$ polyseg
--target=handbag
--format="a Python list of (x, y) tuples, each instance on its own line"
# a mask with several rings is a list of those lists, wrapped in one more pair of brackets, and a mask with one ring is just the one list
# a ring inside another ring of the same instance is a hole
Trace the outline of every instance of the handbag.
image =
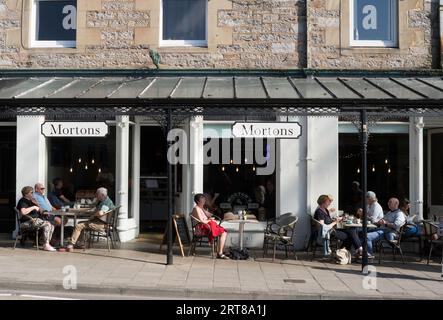
[(339, 264), (343, 265), (347, 264), (351, 264), (352, 260), (351, 253), (345, 248), (340, 249), (336, 250), (336, 263)]

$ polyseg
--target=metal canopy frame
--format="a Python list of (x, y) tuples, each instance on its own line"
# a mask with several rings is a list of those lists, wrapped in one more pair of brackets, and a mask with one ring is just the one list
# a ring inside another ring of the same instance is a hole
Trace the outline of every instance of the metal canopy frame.
[[(263, 121), (266, 117), (271, 120), (278, 116), (303, 116), (342, 117), (353, 122), (359, 129), (362, 156), (363, 220), (363, 248), (362, 271), (367, 274), (368, 259), (366, 238), (367, 230), (366, 205), (367, 179), (367, 149), (370, 124), (381, 119), (419, 117), (443, 117), (443, 82), (441, 78), (434, 78), (428, 81), (420, 78), (358, 78), (354, 81), (338, 78), (312, 78), (312, 74), (318, 76), (318, 72), (311, 71), (311, 77), (302, 78), (303, 74), (296, 74), (301, 78), (291, 78), (294, 74), (286, 77), (279, 72), (275, 73), (279, 79), (267, 82), (259, 73), (244, 73), (248, 77), (239, 78), (235, 77), (223, 78), (216, 72), (211, 72), (217, 79), (204, 77), (205, 73), (193, 73), (194, 78), (164, 77), (157, 81), (155, 89), (146, 90), (153, 85), (154, 79), (138, 79), (135, 88), (126, 88), (126, 93), (120, 95), (119, 90), (127, 85), (127, 81), (109, 79), (105, 82), (86, 78), (69, 90), (81, 93), (81, 97), (58, 98), (56, 93), (52, 98), (44, 96), (48, 91), (68, 87), (73, 79), (32, 79), (25, 83), (35, 85), (32, 89), (25, 86), (22, 79), (9, 80), (15, 88), (6, 87), (13, 94), (9, 97), (2, 97), (2, 78), (0, 78), (0, 119), (21, 116), (35, 116), (44, 115), (55, 119), (74, 120), (91, 119), (100, 120), (122, 115), (137, 116), (150, 116), (162, 126), (167, 132), (184, 121), (187, 117), (200, 116), (215, 116), (221, 119), (225, 118), (246, 117)], [(172, 218), (173, 214), (172, 165), (168, 164), (168, 218), (167, 264), (173, 264), (172, 247)], [(278, 93), (279, 86), (288, 90)], [(135, 98), (128, 98), (127, 94), (133, 94)], [(187, 87), (179, 87), (186, 82)]]

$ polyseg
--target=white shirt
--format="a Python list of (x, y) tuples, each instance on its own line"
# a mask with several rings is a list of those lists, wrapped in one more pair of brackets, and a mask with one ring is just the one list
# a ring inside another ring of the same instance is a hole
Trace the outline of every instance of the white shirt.
[(373, 223), (375, 223), (379, 221), (379, 220), (383, 218), (384, 214), (383, 210), (380, 204), (376, 201), (371, 205), (368, 205), (367, 208), (367, 212), (368, 220)]

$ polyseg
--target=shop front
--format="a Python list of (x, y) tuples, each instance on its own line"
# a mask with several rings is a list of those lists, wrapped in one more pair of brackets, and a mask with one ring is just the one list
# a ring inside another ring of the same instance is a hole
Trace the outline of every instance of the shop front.
[[(193, 194), (206, 193), (214, 200), (212, 209), (219, 215), (246, 209), (263, 221), (288, 212), (299, 217), (294, 238), (297, 249), (305, 248), (310, 232), (309, 214), (315, 210), (317, 196), (330, 193), (336, 199), (334, 205), (345, 212), (351, 206), (352, 194), (350, 190), (353, 181), (359, 181), (363, 190), (368, 189), (376, 191), (382, 202), (393, 196), (410, 198), (414, 211), (423, 217), (423, 203), (436, 213), (441, 205), (439, 181), (431, 171), (438, 174), (440, 157), (437, 146), (442, 136), (437, 119), (441, 116), (440, 101), (443, 95), (439, 78), (422, 81), (419, 94), (416, 87), (408, 87), (406, 82), (386, 79), (363, 80), (359, 78), (307, 78), (294, 75), (220, 76), (184, 74), (180, 77), (168, 76), (111, 79), (90, 77), (86, 79), (64, 78), (58, 89), (59, 78), (37, 81), (24, 78), (18, 83), (5, 78), (0, 81), (0, 106), (3, 116), (16, 117), (16, 178), (15, 193), (18, 200), (22, 186), (43, 182), (49, 187), (54, 178), (62, 178), (69, 195), (75, 200), (78, 192), (106, 186), (115, 202), (121, 206), (118, 231), (123, 242), (134, 239), (142, 232), (163, 231), (173, 213), (189, 214), (193, 206)], [(236, 137), (231, 128), (236, 122), (273, 124), (280, 123), (297, 123), (300, 127), (300, 134), (295, 140), (278, 137)], [(67, 134), (55, 137), (44, 136), (41, 126), (50, 121), (74, 124), (105, 123), (108, 129), (107, 135), (83, 137)], [(184, 141), (185, 154), (178, 163), (170, 163), (170, 149)], [(166, 139), (172, 128), (179, 129), (183, 138)], [(369, 144), (362, 144), (362, 132), (369, 133)], [(367, 111), (368, 122), (361, 122), (361, 110)], [(424, 184), (428, 184), (432, 193), (426, 198)], [(380, 86), (380, 81), (391, 90), (389, 95)], [(366, 183), (363, 178), (365, 158), (367, 162)], [(420, 179), (426, 171), (428, 177), (424, 182)]]

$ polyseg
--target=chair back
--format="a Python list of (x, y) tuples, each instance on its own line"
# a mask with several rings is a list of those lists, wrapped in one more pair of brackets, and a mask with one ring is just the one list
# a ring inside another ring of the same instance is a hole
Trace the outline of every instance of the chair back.
[(106, 213), (106, 229), (108, 230), (112, 228), (115, 228), (117, 223), (118, 218), (118, 214), (121, 206), (118, 206), (110, 210)]
[(425, 237), (426, 237), (430, 240), (431, 240), (433, 235), (437, 233), (438, 233), (438, 227), (429, 221), (423, 220), (423, 229)]
[(118, 223), (119, 212), (121, 207), (122, 206), (117, 206), (115, 209), (114, 207), (113, 220), (111, 225), (114, 231), (117, 231)]
[(17, 220), (17, 225), (20, 226), (20, 221), (21, 215), (18, 209), (16, 208), (18, 207), (14, 207), (13, 209), (15, 214), (16, 222)]

